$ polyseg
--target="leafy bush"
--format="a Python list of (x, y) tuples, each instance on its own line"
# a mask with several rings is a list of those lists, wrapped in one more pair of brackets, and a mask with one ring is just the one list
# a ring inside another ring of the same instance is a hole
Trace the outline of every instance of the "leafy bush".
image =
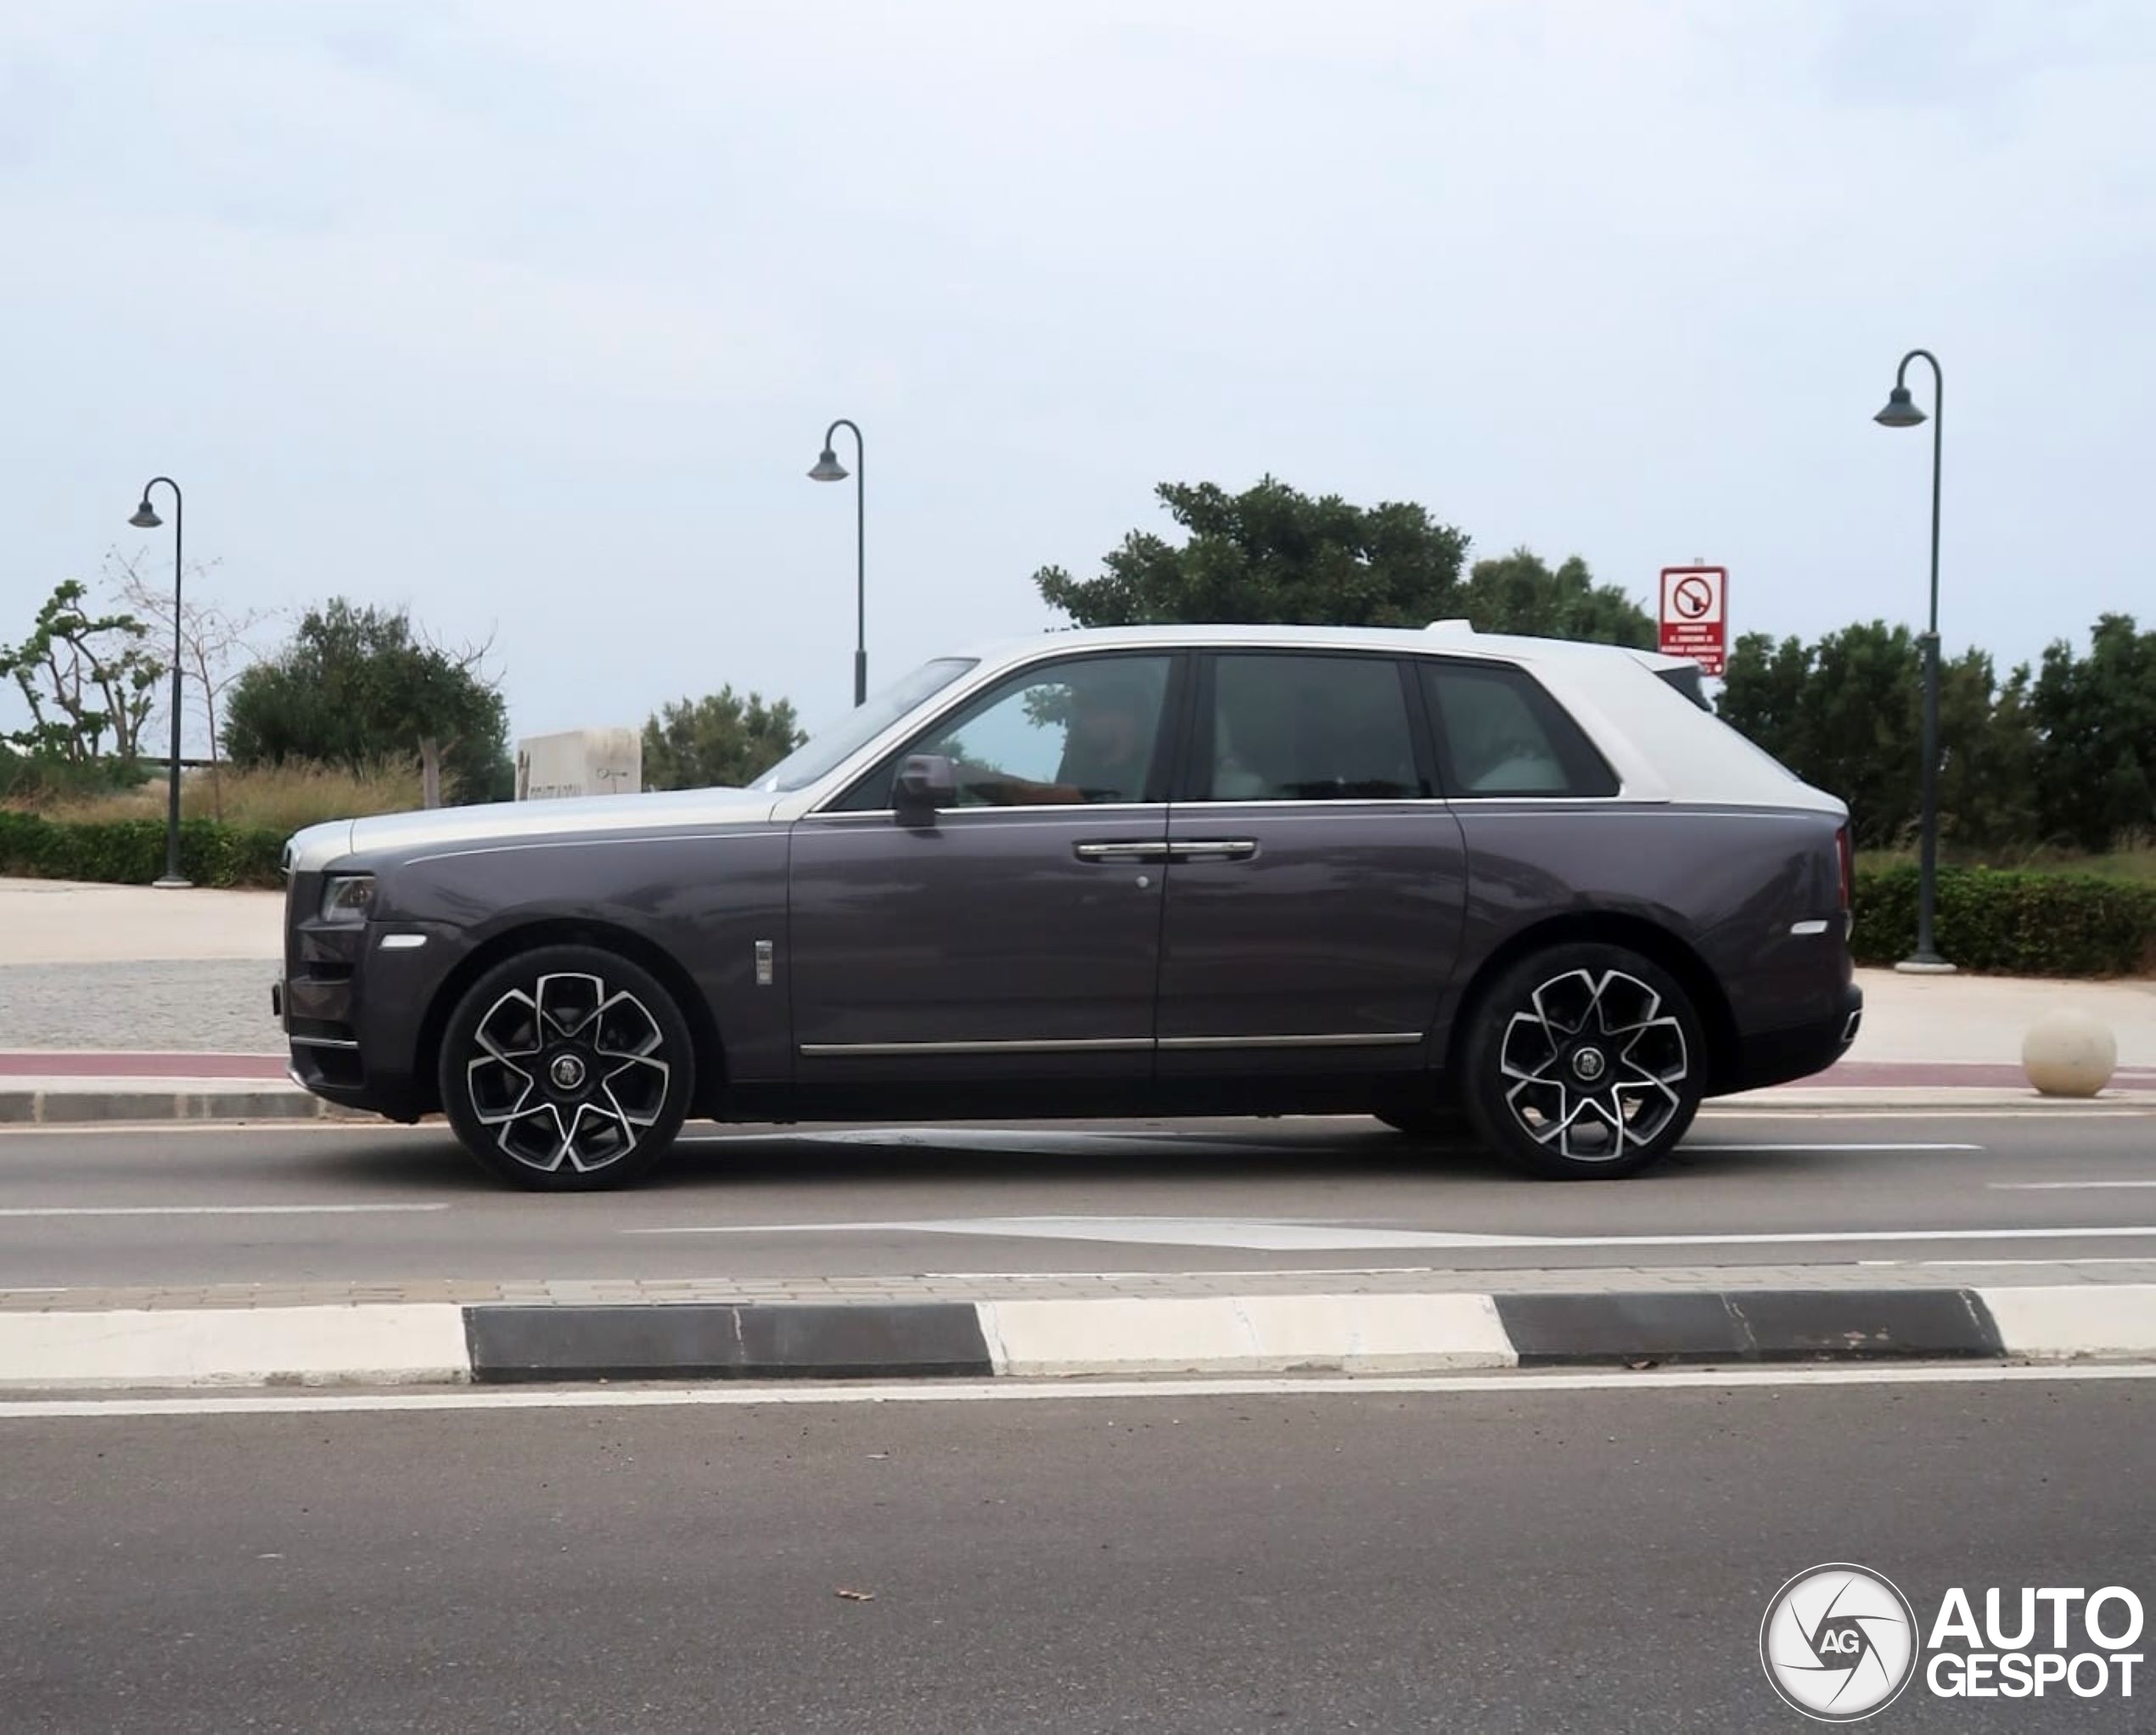
[[(143, 819), (87, 823), (56, 822), (36, 815), (0, 811), (0, 874), (147, 885), (164, 873), (166, 830), (161, 822)], [(205, 820), (188, 820), (179, 828), (182, 874), (198, 885), (221, 887), (273, 887), (281, 884), (281, 855), (286, 834), (280, 831), (220, 825)]]
[[(1938, 877), (1934, 940), (1942, 956), (1965, 969), (2040, 976), (2098, 976), (2139, 974), (2156, 969), (2156, 885), (2075, 873), (1942, 868)], [(1860, 964), (1888, 965), (1908, 956), (1914, 947), (1919, 873), (1912, 865), (1873, 868), (1859, 864), (1852, 951)]]

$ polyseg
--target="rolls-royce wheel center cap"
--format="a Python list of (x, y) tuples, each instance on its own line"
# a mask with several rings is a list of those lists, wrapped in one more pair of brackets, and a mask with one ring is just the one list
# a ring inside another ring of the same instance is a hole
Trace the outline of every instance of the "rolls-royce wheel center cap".
[(549, 1075), (553, 1085), (562, 1092), (573, 1092), (581, 1089), (586, 1081), (587, 1069), (582, 1058), (572, 1053), (561, 1053), (555, 1057), (549, 1068)]
[(1575, 1053), (1572, 1064), (1575, 1075), (1583, 1081), (1591, 1083), (1599, 1079), (1606, 1070), (1607, 1062), (1601, 1050), (1592, 1047), (1584, 1047)]

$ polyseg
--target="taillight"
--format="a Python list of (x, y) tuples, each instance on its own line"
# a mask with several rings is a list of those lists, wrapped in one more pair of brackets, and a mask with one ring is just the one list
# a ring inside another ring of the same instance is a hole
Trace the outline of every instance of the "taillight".
[(1845, 912), (1853, 910), (1854, 890), (1853, 844), (1850, 827), (1845, 823), (1838, 828), (1836, 835), (1841, 907)]

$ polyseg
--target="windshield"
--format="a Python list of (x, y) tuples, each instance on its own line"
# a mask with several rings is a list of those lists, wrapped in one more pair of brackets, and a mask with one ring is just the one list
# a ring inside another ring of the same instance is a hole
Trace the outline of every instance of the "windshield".
[(929, 661), (826, 727), (813, 733), (808, 741), (747, 786), (753, 790), (783, 793), (802, 789), (819, 779), (883, 731), (975, 665), (973, 659), (952, 658)]

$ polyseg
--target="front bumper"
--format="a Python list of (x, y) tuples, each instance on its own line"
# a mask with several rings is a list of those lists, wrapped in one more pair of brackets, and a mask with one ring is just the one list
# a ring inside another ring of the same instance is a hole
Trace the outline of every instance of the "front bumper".
[(285, 973), (272, 996), (290, 1053), (290, 1076), (303, 1087), (330, 1101), (402, 1120), (415, 1120), (436, 1105), (430, 1058), (423, 1052), (425, 1019), (441, 982), (453, 966), (454, 929), (441, 925), (406, 922), (331, 924), (307, 919), (287, 923)]

